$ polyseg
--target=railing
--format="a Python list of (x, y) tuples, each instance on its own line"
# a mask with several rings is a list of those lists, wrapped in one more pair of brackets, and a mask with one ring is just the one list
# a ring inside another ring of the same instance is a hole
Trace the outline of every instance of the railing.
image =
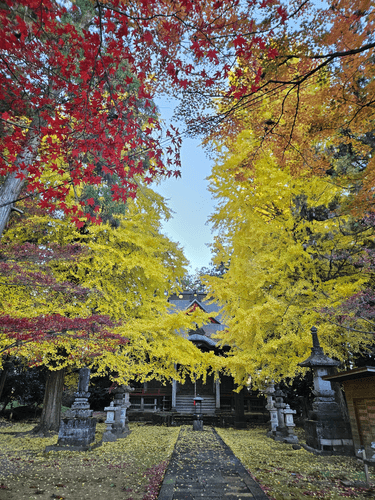
[(171, 396), (158, 394), (159, 398), (149, 393), (142, 393), (140, 392), (134, 395), (131, 401), (130, 410), (151, 411), (156, 411), (158, 410), (167, 411), (171, 409)]
[(172, 392), (172, 390), (167, 388), (136, 388), (130, 393), (130, 397), (138, 396), (142, 395), (147, 396), (171, 396)]

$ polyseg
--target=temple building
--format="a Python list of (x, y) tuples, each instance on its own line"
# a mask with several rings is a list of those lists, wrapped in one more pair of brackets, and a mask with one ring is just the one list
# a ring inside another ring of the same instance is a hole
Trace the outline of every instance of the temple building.
[[(150, 414), (174, 414), (174, 420), (190, 421), (195, 411), (194, 398), (198, 396), (202, 398), (202, 413), (213, 423), (222, 423), (224, 419), (229, 423), (240, 413), (248, 416), (246, 420), (266, 421), (268, 416), (265, 406), (265, 399), (249, 389), (243, 389), (240, 394), (234, 392), (235, 387), (232, 377), (220, 375), (220, 379), (215, 381), (213, 375), (208, 375), (204, 385), (201, 379), (194, 382), (188, 377), (183, 385), (176, 381), (164, 386), (158, 381), (152, 381), (141, 384), (133, 383), (134, 390), (130, 397), (131, 406), (128, 412), (130, 418), (140, 418), (140, 412), (145, 419), (152, 419)], [(208, 323), (199, 328), (187, 332), (187, 338), (203, 351), (215, 351), (215, 354), (224, 356), (228, 349), (217, 347), (218, 340), (211, 337), (215, 334), (225, 330), (226, 326), (221, 322), (220, 307), (217, 303), (212, 303), (205, 293), (196, 291), (185, 291), (177, 295), (173, 295), (168, 299), (177, 311), (191, 311), (198, 308), (207, 313), (212, 313)]]

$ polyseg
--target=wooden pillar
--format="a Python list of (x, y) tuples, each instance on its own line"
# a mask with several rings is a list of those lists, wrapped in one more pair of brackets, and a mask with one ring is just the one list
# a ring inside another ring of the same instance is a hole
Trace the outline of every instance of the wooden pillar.
[(219, 377), (215, 382), (215, 387), (216, 405), (215, 403), (216, 410), (219, 410), (220, 408), (220, 382)]
[(173, 379), (172, 382), (172, 411), (176, 411), (176, 405), (177, 387), (177, 381)]

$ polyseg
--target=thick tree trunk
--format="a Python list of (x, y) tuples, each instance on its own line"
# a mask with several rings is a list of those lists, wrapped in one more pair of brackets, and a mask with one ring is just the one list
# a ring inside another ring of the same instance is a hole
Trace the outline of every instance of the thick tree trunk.
[(27, 169), (32, 163), (38, 151), (40, 140), (40, 135), (38, 131), (39, 125), (35, 118), (31, 124), (25, 140), (25, 146), (18, 156), (15, 162), (15, 166), (19, 167), (20, 171), (10, 173), (6, 178), (4, 182), (0, 187), (0, 239), (8, 221), (14, 204), (14, 203), (18, 198), (27, 179), (22, 179), (16, 176), (21, 173), (27, 177)]
[(64, 374), (64, 369), (53, 371), (48, 372), (45, 390), (41, 419), (39, 425), (33, 429), (33, 432), (40, 434), (47, 435), (52, 432), (57, 432), (59, 431), (61, 415), (61, 406), (63, 390)]
[[(10, 358), (7, 354), (3, 359), (3, 368), (1, 372), (0, 373), (0, 401), (2, 400), (2, 396), (5, 385), (6, 379), (9, 371), (12, 366), (12, 363), (10, 362)], [(7, 403), (6, 401), (5, 404), (0, 412), (0, 413), (4, 410)]]
[(0, 373), (0, 400), (1, 402), (2, 393), (4, 388), (7, 375), (8, 371), (8, 369), (5, 365)]

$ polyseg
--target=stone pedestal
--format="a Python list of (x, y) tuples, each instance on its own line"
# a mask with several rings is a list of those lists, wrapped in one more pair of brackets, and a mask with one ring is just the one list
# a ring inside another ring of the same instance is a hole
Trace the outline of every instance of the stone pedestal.
[(331, 374), (332, 370), (338, 366), (339, 362), (332, 359), (325, 355), (319, 343), (316, 327), (312, 327), (311, 330), (313, 341), (312, 353), (309, 358), (298, 364), (303, 367), (308, 367), (313, 370), (314, 384), (314, 393), (313, 409), (309, 413), (308, 418), (305, 422), (306, 439), (307, 447), (319, 452), (324, 453), (353, 454), (353, 444), (351, 431), (349, 422), (344, 419), (340, 407), (335, 398), (335, 391), (332, 390), (331, 383), (327, 380), (323, 380), (323, 377)]
[(90, 395), (88, 391), (90, 371), (87, 367), (80, 370), (78, 389), (75, 395), (75, 400), (70, 410), (67, 411), (61, 421), (59, 430), (57, 446), (50, 446), (46, 448), (46, 451), (69, 449), (73, 451), (84, 451), (90, 448), (91, 443), (95, 442), (96, 419), (92, 417), (92, 411), (89, 406), (88, 399)]
[(81, 450), (83, 451), (89, 449), (91, 443), (95, 442), (96, 418), (64, 418), (61, 420), (58, 438), (58, 447), (66, 447), (73, 450)]
[(193, 431), (203, 431), (203, 418), (202, 420), (198, 414), (197, 417), (197, 418), (193, 420)]

